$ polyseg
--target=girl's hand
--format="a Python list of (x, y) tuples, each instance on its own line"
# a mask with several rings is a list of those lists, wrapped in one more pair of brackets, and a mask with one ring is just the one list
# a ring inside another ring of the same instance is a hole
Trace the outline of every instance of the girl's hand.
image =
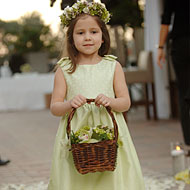
[(75, 96), (71, 101), (70, 99), (70, 104), (72, 108), (76, 108), (80, 107), (86, 103), (87, 102), (85, 97), (79, 94), (80, 95)]
[(105, 107), (110, 106), (111, 100), (112, 99), (108, 97), (103, 94), (99, 94), (96, 98), (95, 101), (95, 105), (99, 107), (101, 105), (103, 105)]

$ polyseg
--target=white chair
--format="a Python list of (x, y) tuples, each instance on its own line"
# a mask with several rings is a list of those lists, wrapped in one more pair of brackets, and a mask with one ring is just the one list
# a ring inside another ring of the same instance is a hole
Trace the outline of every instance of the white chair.
[[(153, 107), (153, 111), (154, 119), (157, 120), (157, 112), (155, 98), (154, 78), (154, 75), (152, 61), (152, 53), (149, 51), (141, 51), (139, 54), (137, 65), (137, 67), (124, 68), (125, 78), (126, 76), (126, 81), (129, 86), (133, 85), (137, 83), (143, 84), (144, 88), (144, 99), (138, 101), (134, 101), (132, 96), (131, 98), (132, 106), (135, 106), (144, 105), (146, 109), (146, 115), (147, 119), (150, 119), (150, 108), (151, 104)], [(152, 98), (150, 100), (149, 94), (150, 96), (149, 90), (151, 89)], [(152, 88), (148, 88), (148, 85), (152, 86), (150, 87)]]

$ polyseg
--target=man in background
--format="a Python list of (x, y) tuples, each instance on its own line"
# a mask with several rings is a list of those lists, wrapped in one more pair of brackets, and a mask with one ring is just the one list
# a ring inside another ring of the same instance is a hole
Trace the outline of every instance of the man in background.
[[(190, 116), (189, 114), (190, 110), (190, 106), (187, 102), (190, 98), (190, 92), (189, 94), (190, 88), (190, 51), (189, 47), (190, 43), (190, 24), (189, 20), (190, 16), (189, 9), (189, 0), (181, 0), (183, 1), (175, 0), (164, 0), (164, 11), (162, 15), (161, 23), (160, 36), (158, 50), (157, 64), (162, 68), (162, 63), (165, 62), (164, 46), (167, 38), (169, 37), (172, 39), (172, 43), (171, 52), (172, 62), (176, 76), (177, 83), (178, 87), (180, 114), (180, 119), (184, 138), (185, 144), (190, 146)], [(171, 34), (172, 35), (168, 36), (169, 30), (169, 26), (172, 22), (172, 29)]]

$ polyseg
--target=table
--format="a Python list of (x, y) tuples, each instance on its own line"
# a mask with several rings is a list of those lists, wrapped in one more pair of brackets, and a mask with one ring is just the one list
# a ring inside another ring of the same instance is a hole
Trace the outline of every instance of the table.
[(0, 111), (21, 110), (38, 110), (46, 108), (45, 95), (45, 94), (49, 94), (51, 93), (53, 89), (54, 73), (47, 73), (43, 74), (35, 73), (27, 73), (25, 74), (16, 74), (12, 77), (0, 78)]

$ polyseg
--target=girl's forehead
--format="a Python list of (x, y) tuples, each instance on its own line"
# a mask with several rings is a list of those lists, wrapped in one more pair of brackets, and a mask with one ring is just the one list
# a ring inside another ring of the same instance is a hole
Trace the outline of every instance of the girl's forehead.
[(87, 15), (84, 15), (86, 16), (80, 18), (76, 23), (75, 26), (75, 31), (76, 29), (85, 28), (100, 28), (100, 27), (97, 22), (95, 18), (91, 16)]

